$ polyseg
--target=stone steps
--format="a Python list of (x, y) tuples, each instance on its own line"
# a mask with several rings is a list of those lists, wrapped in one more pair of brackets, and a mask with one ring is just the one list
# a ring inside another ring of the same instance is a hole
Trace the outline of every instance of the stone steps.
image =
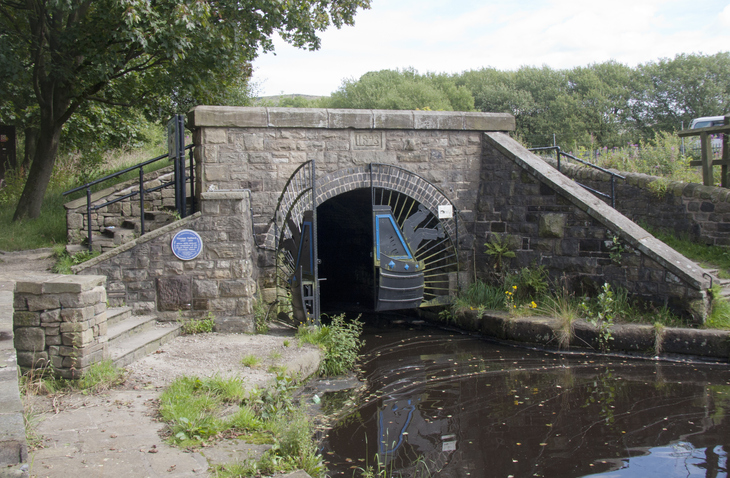
[[(119, 225), (108, 226), (104, 227), (99, 231), (92, 231), (92, 249), (103, 253), (112, 250), (120, 245), (124, 244), (133, 240), (141, 234), (141, 222), (139, 218), (128, 218), (124, 219), (120, 218)], [(169, 211), (145, 211), (145, 233), (153, 231), (169, 224), (175, 221), (175, 215)], [(65, 248), (69, 254), (74, 254), (88, 249), (86, 245), (70, 244)]]
[(730, 279), (719, 279), (718, 275), (720, 271), (717, 269), (704, 269), (703, 267), (703, 272), (712, 276), (713, 285), (719, 285), (721, 289), (720, 296), (726, 299), (730, 299)]
[(171, 340), (180, 334), (180, 325), (176, 323), (158, 323), (156, 316), (132, 316), (130, 307), (108, 308), (107, 315), (107, 334), (109, 342), (110, 357), (115, 366), (122, 367), (142, 358), (158, 349), (161, 345)]

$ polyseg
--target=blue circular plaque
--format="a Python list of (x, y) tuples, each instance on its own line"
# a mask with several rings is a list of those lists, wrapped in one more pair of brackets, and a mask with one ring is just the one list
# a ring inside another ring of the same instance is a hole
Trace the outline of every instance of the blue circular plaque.
[(173, 254), (178, 258), (185, 261), (194, 259), (202, 252), (202, 239), (195, 231), (189, 230), (181, 230), (172, 238), (171, 246)]

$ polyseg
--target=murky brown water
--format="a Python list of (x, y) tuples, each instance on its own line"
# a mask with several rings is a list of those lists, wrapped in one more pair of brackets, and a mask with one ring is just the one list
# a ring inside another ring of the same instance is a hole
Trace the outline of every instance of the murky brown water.
[(428, 328), (411, 329), (376, 329), (367, 333), (362, 366), (369, 384), (369, 393), (354, 410), (327, 435), (324, 452), (333, 476), (358, 476), (369, 466), (384, 472), (381, 476), (510, 477), (577, 477), (594, 474), (614, 477), (727, 477), (727, 459), (730, 443), (730, 365), (684, 364), (549, 353), (499, 345), (472, 337)]

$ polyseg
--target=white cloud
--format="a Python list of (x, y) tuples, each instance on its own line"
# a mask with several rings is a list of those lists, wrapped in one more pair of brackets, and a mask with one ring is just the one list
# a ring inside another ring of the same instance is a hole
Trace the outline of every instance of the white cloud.
[(730, 27), (730, 4), (728, 4), (722, 11), (719, 16), (721, 24), (725, 27)]
[(420, 71), (457, 72), (489, 66), (505, 70), (527, 65), (566, 68), (611, 60), (633, 65), (683, 53), (713, 53), (727, 50), (730, 43), (730, 7), (725, 0), (707, 0), (688, 8), (686, 2), (675, 0), (615, 0), (611, 2), (587, 2), (583, 0), (530, 0), (510, 3), (493, 0), (451, 2), (403, 0), (374, 0), (370, 10), (357, 13), (355, 26), (322, 33), (322, 49), (313, 53), (297, 50), (279, 41), (276, 45), (278, 56), (266, 55), (255, 61), (254, 80), (264, 81), (262, 94), (296, 93), (326, 95), (335, 90), (345, 78), (357, 78), (368, 71), (414, 66)]

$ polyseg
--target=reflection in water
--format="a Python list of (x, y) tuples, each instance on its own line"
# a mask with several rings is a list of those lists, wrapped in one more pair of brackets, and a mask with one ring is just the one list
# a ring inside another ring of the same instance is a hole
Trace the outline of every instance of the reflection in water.
[(367, 337), (363, 366), (370, 392), (352, 414), (344, 419), (329, 433), (324, 445), (333, 475), (351, 477), (369, 466), (390, 476), (501, 477), (576, 477), (594, 474), (623, 477), (656, 476), (727, 476), (727, 453), (730, 448), (730, 369), (727, 365), (677, 364), (590, 356), (553, 354), (494, 344), (470, 337), (431, 329), (417, 330), (382, 330)]

